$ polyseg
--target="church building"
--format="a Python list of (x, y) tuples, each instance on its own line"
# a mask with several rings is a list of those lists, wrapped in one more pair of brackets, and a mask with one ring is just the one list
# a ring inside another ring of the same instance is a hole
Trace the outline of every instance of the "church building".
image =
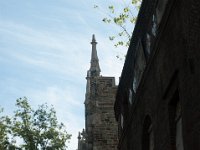
[(118, 129), (114, 114), (114, 105), (117, 87), (115, 84), (115, 77), (108, 77), (100, 75), (101, 70), (100, 69), (99, 61), (96, 47), (97, 43), (94, 35), (93, 34), (91, 43), (92, 45), (92, 49), (90, 69), (87, 72), (87, 76), (86, 78), (87, 82), (86, 86), (85, 103), (84, 101), (85, 107), (85, 129), (79, 134), (78, 139), (78, 150), (116, 150), (118, 141)]
[(140, 9), (139, 13), (126, 58), (117, 92), (115, 107), (115, 116), (119, 126), (119, 137), (118, 150), (200, 150), (200, 0), (143, 0)]

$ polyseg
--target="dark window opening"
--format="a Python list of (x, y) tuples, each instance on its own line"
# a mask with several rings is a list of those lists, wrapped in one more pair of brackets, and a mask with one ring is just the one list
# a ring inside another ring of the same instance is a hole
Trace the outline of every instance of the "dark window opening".
[(153, 131), (152, 124), (151, 120), (149, 116), (148, 115), (145, 119), (143, 127), (142, 143), (142, 150), (154, 150), (154, 135)]
[(176, 91), (174, 95), (169, 104), (169, 117), (170, 133), (170, 139), (171, 149), (174, 150), (184, 150), (183, 145), (182, 127), (182, 110), (178, 91)]

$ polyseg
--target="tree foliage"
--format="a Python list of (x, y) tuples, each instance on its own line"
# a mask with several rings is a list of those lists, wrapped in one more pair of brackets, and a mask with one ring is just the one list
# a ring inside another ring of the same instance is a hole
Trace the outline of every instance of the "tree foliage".
[[(7, 126), (7, 125), (9, 122), (9, 118), (6, 116), (1, 116), (0, 119), (0, 149), (2, 149), (2, 150), (7, 148), (9, 144), (8, 139), (8, 134), (7, 133), (9, 132)], [(4, 112), (3, 111), (2, 107), (0, 110), (0, 113)]]
[[(121, 46), (125, 46), (127, 47), (129, 46), (133, 28), (133, 26), (135, 22), (137, 17), (137, 13), (140, 7), (141, 1), (142, 0), (122, 0), (123, 6), (120, 10), (115, 8), (117, 7), (113, 5), (108, 6), (108, 11), (107, 16), (102, 19), (103, 22), (110, 25), (116, 25), (120, 30), (116, 34), (109, 36), (109, 39), (115, 43), (115, 47)], [(100, 6), (96, 5), (93, 7), (98, 9), (99, 7)]]
[[(14, 117), (11, 118), (13, 119), (9, 119), (9, 125), (7, 121), (7, 129), (9, 129), (9, 136), (13, 139), (21, 139), (22, 143), (18, 148), (19, 149), (32, 150), (65, 150), (67, 147), (66, 143), (71, 137), (71, 135), (67, 133), (67, 132), (63, 123), (59, 123), (56, 116), (56, 112), (53, 107), (48, 108), (47, 104), (44, 104), (40, 105), (35, 111), (30, 105), (26, 97), (18, 99), (17, 99), (16, 103), (17, 109), (14, 113)], [(15, 143), (16, 142), (11, 142), (13, 143), (9, 144), (16, 148)], [(4, 129), (4, 128), (0, 126), (0, 130)], [(5, 134), (5, 138), (6, 138), (8, 134)], [(2, 146), (4, 145), (3, 143)]]

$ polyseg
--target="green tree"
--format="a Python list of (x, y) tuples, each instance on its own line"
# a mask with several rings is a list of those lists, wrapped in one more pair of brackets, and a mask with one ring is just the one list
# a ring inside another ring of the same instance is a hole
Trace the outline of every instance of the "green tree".
[(39, 150), (37, 149), (46, 150), (65, 150), (67, 147), (66, 143), (71, 137), (71, 135), (67, 133), (67, 132), (63, 123), (58, 123), (57, 117), (56, 116), (56, 112), (53, 107), (50, 108), (45, 104), (40, 105), (37, 110), (33, 110), (28, 102), (27, 98), (25, 97), (23, 98), (17, 99), (16, 105), (18, 109), (15, 111), (15, 115), (10, 126), (12, 133), (10, 134), (12, 134), (14, 138), (20, 138), (23, 140), (23, 144), (20, 147), (27, 150)]
[[(1, 116), (0, 119), (0, 148), (1, 150), (5, 149), (9, 146), (8, 137), (8, 133), (9, 131), (7, 127), (7, 123), (10, 121), (8, 117), (6, 116)], [(0, 110), (0, 113), (4, 112), (3, 111), (2, 107)]]
[[(138, 11), (140, 7), (141, 1), (142, 0), (122, 0), (121, 2), (123, 5), (124, 6), (120, 8), (122, 9), (116, 9), (117, 6), (112, 5), (108, 6), (108, 13), (106, 13), (106, 17), (103, 18), (102, 21), (107, 24), (113, 25), (113, 24), (117, 26), (120, 30), (116, 34), (109, 36), (109, 39), (115, 43), (115, 47), (122, 46), (128, 47), (129, 46), (132, 33), (133, 29), (133, 25), (136, 21)], [(98, 9), (100, 7), (97, 5), (93, 5), (95, 6), (93, 7)], [(119, 5), (121, 5), (120, 3)]]

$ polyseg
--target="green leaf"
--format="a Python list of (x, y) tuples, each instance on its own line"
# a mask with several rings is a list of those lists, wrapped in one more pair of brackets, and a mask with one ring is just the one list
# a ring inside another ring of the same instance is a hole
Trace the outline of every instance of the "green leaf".
[(111, 36), (110, 35), (109, 40), (113, 41), (115, 38), (115, 36)]
[(114, 13), (114, 6), (110, 6), (108, 7), (111, 13)]
[(98, 5), (94, 5), (94, 8), (98, 8)]
[(129, 12), (129, 8), (127, 7), (125, 7), (124, 10), (125, 13)]

